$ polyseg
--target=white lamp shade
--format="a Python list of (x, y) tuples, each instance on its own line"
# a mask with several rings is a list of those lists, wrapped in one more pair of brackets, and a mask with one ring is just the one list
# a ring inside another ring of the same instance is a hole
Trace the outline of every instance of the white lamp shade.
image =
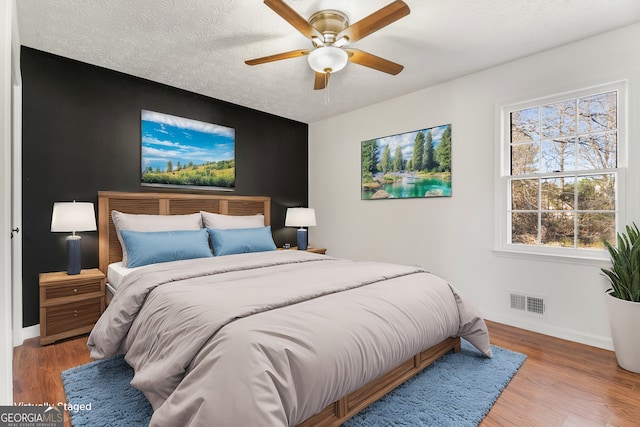
[(97, 230), (95, 216), (95, 212), (93, 203), (87, 202), (55, 202), (53, 208), (51, 227), (51, 232), (69, 232), (92, 231)]
[(339, 71), (345, 67), (348, 61), (348, 55), (346, 51), (340, 48), (329, 46), (317, 48), (310, 53), (308, 57), (308, 61), (311, 68), (315, 71), (320, 73), (324, 73), (328, 72), (333, 73)]
[(288, 208), (286, 214), (285, 222), (285, 226), (300, 227), (307, 227), (316, 225), (315, 209), (311, 208)]

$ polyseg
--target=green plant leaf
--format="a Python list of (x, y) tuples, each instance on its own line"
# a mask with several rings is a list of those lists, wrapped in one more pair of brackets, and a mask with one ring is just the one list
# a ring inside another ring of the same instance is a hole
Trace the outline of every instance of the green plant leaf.
[(640, 231), (635, 223), (625, 226), (625, 233), (617, 233), (617, 246), (614, 246), (607, 241), (603, 242), (610, 256), (612, 267), (609, 269), (602, 268), (601, 270), (609, 280), (612, 287), (612, 295), (618, 298), (629, 301), (640, 302)]

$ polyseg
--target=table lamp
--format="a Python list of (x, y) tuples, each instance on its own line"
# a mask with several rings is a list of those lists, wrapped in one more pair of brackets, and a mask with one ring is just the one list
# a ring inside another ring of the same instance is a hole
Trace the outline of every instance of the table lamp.
[(68, 259), (67, 270), (67, 275), (76, 275), (80, 273), (81, 269), (81, 237), (75, 234), (77, 232), (97, 230), (93, 203), (87, 202), (77, 202), (55, 202), (53, 208), (51, 227), (51, 232), (70, 232), (73, 234), (67, 237), (67, 255)]
[(291, 226), (300, 227), (297, 231), (297, 246), (299, 250), (307, 250), (308, 236), (307, 230), (303, 227), (316, 226), (315, 209), (311, 208), (288, 208), (286, 213), (285, 226)]

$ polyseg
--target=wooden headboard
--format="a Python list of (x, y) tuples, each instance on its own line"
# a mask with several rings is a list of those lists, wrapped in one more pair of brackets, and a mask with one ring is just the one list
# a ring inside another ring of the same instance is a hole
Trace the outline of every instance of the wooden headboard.
[(270, 225), (271, 199), (267, 197), (255, 196), (236, 196), (176, 193), (141, 193), (100, 191), (98, 195), (99, 264), (100, 269), (106, 276), (109, 263), (122, 261), (122, 251), (111, 215), (113, 209), (124, 213), (162, 215), (189, 214), (204, 211), (229, 215), (248, 215), (263, 214), (265, 219), (265, 225)]

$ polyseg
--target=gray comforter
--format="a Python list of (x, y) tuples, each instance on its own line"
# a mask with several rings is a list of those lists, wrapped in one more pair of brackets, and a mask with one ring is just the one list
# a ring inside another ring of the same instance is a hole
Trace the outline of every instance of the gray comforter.
[(274, 251), (165, 263), (142, 268), (128, 275), (90, 335), (88, 345), (93, 359), (101, 359), (125, 352), (127, 362), (136, 370), (132, 385), (141, 390), (154, 408), (151, 426), (286, 426), (300, 423), (342, 396), (355, 390), (421, 351), (449, 337), (462, 335), (487, 356), (491, 356), (488, 336), (484, 322), (471, 304), (442, 279), (419, 268), (375, 262), (355, 262), (299, 251)]

